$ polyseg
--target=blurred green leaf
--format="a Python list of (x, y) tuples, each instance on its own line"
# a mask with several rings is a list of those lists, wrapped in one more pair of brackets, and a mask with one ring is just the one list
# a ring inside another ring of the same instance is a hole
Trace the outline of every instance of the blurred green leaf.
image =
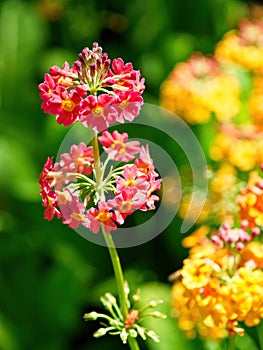
[(19, 348), (17, 342), (17, 340), (15, 336), (15, 332), (13, 331), (11, 327), (1, 314), (0, 315), (0, 349), (3, 350), (18, 350)]
[(238, 349), (241, 350), (259, 350), (254, 340), (246, 333), (242, 336), (236, 335), (235, 338), (235, 343)]
[(42, 277), (38, 298), (39, 304), (39, 310), (42, 318), (49, 323), (49, 327), (56, 329), (67, 328), (69, 329), (73, 327), (74, 323), (78, 317), (81, 317), (79, 313), (80, 309), (80, 302), (79, 293), (79, 288), (80, 286), (76, 279), (68, 269), (62, 266), (58, 266), (50, 270)]

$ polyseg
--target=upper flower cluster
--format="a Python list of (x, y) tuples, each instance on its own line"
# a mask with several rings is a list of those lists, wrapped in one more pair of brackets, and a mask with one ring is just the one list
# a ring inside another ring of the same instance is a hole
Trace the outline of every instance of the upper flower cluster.
[(45, 74), (45, 81), (39, 85), (40, 92), (40, 96), (43, 101), (41, 106), (45, 113), (56, 115), (56, 119), (58, 123), (68, 126), (75, 122), (82, 122), (84, 126), (90, 126), (98, 132), (107, 129), (109, 125), (118, 122), (122, 123), (126, 120), (131, 121), (139, 114), (140, 107), (143, 102), (142, 96), (145, 86), (139, 70), (134, 70), (131, 63), (124, 63), (121, 58), (115, 59), (111, 62), (107, 54), (102, 52), (102, 48), (96, 43), (94, 43), (92, 49), (84, 48), (79, 55), (79, 59), (70, 67), (66, 61), (62, 68), (55, 66), (51, 67), (48, 74)]
[[(136, 210), (151, 210), (155, 208), (154, 204), (159, 198), (153, 192), (160, 189), (161, 183), (156, 172), (147, 146), (141, 146), (138, 141), (128, 141), (128, 134), (115, 131), (111, 133), (106, 131), (98, 138), (107, 155), (100, 169), (100, 174), (96, 173), (93, 150), (92, 146), (87, 147), (84, 142), (72, 146), (69, 153), (62, 154), (59, 161), (53, 164), (52, 158), (48, 158), (45, 164), (39, 180), (44, 207), (46, 207), (44, 218), (50, 220), (55, 216), (62, 219), (64, 224), (68, 224), (72, 228), (76, 228), (81, 224), (97, 234), (102, 224), (106, 232), (117, 229), (117, 224), (122, 225), (126, 217)], [(114, 169), (110, 162), (123, 162)], [(126, 164), (128, 160), (133, 163)]]

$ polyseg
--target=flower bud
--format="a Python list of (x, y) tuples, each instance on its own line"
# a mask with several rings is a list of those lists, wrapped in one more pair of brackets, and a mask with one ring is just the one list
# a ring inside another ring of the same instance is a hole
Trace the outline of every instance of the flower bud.
[(98, 320), (96, 319), (100, 316), (99, 315), (97, 312), (93, 311), (94, 312), (86, 313), (84, 314), (83, 317), (86, 321), (91, 320)]
[(131, 328), (130, 330), (129, 328), (129, 335), (134, 338), (136, 338), (138, 333), (137, 332), (136, 330)]
[(157, 343), (161, 341), (160, 340), (156, 333), (153, 331), (151, 330), (147, 332), (147, 336), (151, 338), (153, 341)]
[(166, 319), (167, 317), (165, 314), (158, 311), (155, 311), (150, 314), (149, 315), (157, 318)]
[(125, 330), (127, 329), (123, 328), (120, 334), (120, 337), (124, 345), (125, 344), (127, 343), (127, 339), (129, 335), (129, 333)]
[(105, 295), (105, 299), (106, 297), (108, 301), (112, 304), (116, 304), (116, 299), (112, 294), (107, 292)]
[(156, 307), (158, 305), (163, 303), (163, 300), (153, 300), (149, 303), (149, 307)]
[(105, 296), (103, 297), (104, 296), (100, 297), (100, 300), (103, 305), (106, 309), (110, 310), (112, 309), (112, 305), (109, 301), (109, 300), (106, 299)]
[(132, 301), (135, 303), (139, 301), (140, 299), (140, 290), (138, 289), (134, 295), (132, 297)]
[(106, 328), (100, 328), (92, 335), (96, 338), (103, 336), (107, 333), (108, 329)]

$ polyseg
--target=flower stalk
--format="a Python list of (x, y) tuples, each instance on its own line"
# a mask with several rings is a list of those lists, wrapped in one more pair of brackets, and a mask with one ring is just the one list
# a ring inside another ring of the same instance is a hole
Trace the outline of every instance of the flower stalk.
[[(120, 261), (119, 256), (112, 237), (110, 233), (106, 233), (103, 225), (101, 225), (102, 232), (109, 252), (114, 272), (117, 288), (117, 292), (119, 297), (120, 309), (124, 320), (128, 314), (127, 299), (124, 288), (124, 278)], [(96, 173), (96, 181), (99, 188), (102, 180), (102, 171), (100, 161), (100, 156), (99, 149), (97, 132), (92, 129), (92, 143), (94, 155), (94, 165)], [(137, 340), (129, 336), (128, 341), (131, 350), (139, 350), (139, 346)]]
[[(136, 210), (145, 211), (155, 209), (155, 203), (160, 198), (153, 193), (160, 189), (162, 181), (156, 171), (147, 146), (142, 146), (139, 141), (128, 141), (128, 134), (114, 130), (111, 134), (107, 129), (111, 124), (122, 123), (126, 120), (131, 121), (139, 115), (143, 102), (144, 80), (138, 71), (134, 70), (131, 63), (125, 64), (121, 58), (115, 59), (111, 62), (107, 55), (97, 43), (93, 43), (92, 49), (84, 48), (72, 66), (65, 62), (62, 69), (56, 66), (51, 67), (44, 80), (39, 86), (42, 102), (41, 106), (45, 113), (55, 115), (57, 123), (68, 127), (76, 122), (92, 128), (92, 146), (88, 146), (83, 142), (71, 146), (69, 153), (62, 153), (57, 161), (53, 165), (53, 157), (48, 157), (39, 178), (40, 190), (45, 219), (50, 220), (56, 217), (73, 229), (83, 226), (96, 234), (101, 230), (112, 262), (117, 287), (118, 299), (108, 292), (100, 299), (108, 314), (93, 312), (83, 315), (85, 321), (102, 319), (101, 326), (93, 335), (97, 338), (106, 334), (119, 335), (123, 344), (128, 343), (131, 350), (140, 350), (136, 337), (140, 336), (145, 341), (147, 337), (156, 342), (160, 341), (157, 334), (141, 325), (141, 321), (146, 317), (166, 318), (163, 314), (157, 311), (149, 313), (147, 308), (156, 306), (160, 303), (152, 300), (148, 306), (139, 309), (139, 293), (130, 300), (128, 283), (124, 279), (122, 268), (115, 244), (110, 232), (117, 229), (117, 225), (123, 225), (126, 218)], [(105, 161), (101, 162), (99, 145), (103, 148), (107, 156)], [(125, 163), (115, 168), (110, 162)]]
[[(120, 261), (113, 239), (110, 233), (106, 233), (102, 224), (101, 226), (105, 241), (107, 245), (113, 267), (116, 283), (117, 287), (117, 291), (119, 298), (120, 308), (124, 319), (126, 318), (128, 314), (127, 299), (124, 288), (124, 278)], [(131, 350), (138, 350), (140, 349), (138, 343), (136, 339), (129, 336), (128, 339), (128, 343)]]

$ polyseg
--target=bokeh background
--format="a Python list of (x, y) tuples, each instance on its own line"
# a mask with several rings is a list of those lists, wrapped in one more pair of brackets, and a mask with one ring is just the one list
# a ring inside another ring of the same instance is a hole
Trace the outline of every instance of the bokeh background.
[[(44, 350), (125, 349), (115, 337), (94, 340), (92, 334), (98, 327), (97, 322), (84, 323), (82, 313), (100, 309), (99, 296), (106, 291), (115, 291), (115, 284), (112, 275), (112, 268), (106, 248), (92, 244), (58, 221), (47, 222), (43, 218), (43, 210), (39, 194), (38, 177), (47, 156), (56, 154), (60, 144), (69, 129), (57, 125), (54, 118), (43, 114), (37, 86), (43, 79), (43, 74), (53, 65), (62, 65), (66, 59), (71, 65), (81, 50), (96, 41), (109, 53), (110, 58), (121, 57), (127, 62), (132, 62), (135, 69), (140, 69), (146, 80), (145, 102), (159, 105), (160, 86), (176, 63), (185, 60), (194, 52), (212, 53), (215, 45), (225, 32), (236, 27), (238, 22), (248, 13), (249, 3), (236, 0), (137, 0), (131, 1), (103, 0), (1, 0), (0, 5), (0, 209), (0, 350)], [(180, 267), (188, 252), (179, 244), (184, 236), (177, 230), (181, 220), (177, 216), (162, 234), (153, 240), (140, 246), (119, 251), (126, 276), (133, 290), (140, 286), (145, 299), (162, 298), (166, 301), (162, 310), (170, 314), (169, 302), (170, 294), (169, 275)], [(140, 343), (142, 349), (188, 350), (196, 348), (202, 350), (206, 345), (197, 340), (187, 341), (171, 317), (166, 320), (153, 322), (153, 329), (162, 336), (162, 342), (156, 345), (152, 342)], [(153, 137), (150, 131), (146, 131), (145, 139)], [(180, 157), (174, 159), (180, 163)]]

